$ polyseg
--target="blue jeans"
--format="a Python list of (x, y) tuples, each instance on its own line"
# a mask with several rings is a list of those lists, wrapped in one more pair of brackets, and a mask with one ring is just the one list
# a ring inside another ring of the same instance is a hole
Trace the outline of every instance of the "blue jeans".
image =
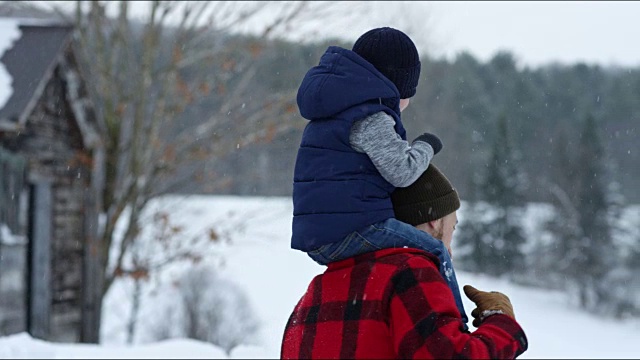
[(407, 247), (421, 249), (436, 256), (440, 261), (439, 271), (447, 283), (452, 292), (458, 308), (462, 317), (465, 330), (467, 330), (468, 317), (465, 313), (456, 277), (448, 250), (442, 241), (436, 239), (429, 234), (394, 218), (389, 219), (370, 225), (359, 231), (355, 231), (340, 241), (322, 246), (315, 250), (309, 251), (308, 254), (313, 260), (322, 265), (356, 256), (365, 253), (388, 248)]

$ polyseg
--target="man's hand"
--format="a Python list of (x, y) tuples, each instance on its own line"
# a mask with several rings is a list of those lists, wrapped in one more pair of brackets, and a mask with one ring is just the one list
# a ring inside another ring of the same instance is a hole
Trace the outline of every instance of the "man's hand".
[(424, 133), (416, 138), (414, 141), (422, 141), (428, 143), (432, 148), (434, 152), (434, 155), (441, 151), (443, 145), (441, 141), (436, 135), (429, 133)]
[(469, 299), (474, 302), (477, 306), (471, 313), (474, 319), (472, 323), (475, 328), (479, 327), (486, 317), (495, 314), (505, 314), (515, 319), (515, 317), (512, 305), (508, 297), (500, 292), (489, 292), (481, 291), (469, 285), (465, 285), (463, 288), (464, 292)]

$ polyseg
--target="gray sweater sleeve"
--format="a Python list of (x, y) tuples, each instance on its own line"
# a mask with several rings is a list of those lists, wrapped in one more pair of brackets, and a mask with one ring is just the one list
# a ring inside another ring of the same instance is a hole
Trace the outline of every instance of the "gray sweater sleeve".
[(367, 154), (382, 176), (390, 183), (396, 187), (406, 187), (412, 184), (427, 168), (434, 155), (433, 147), (424, 141), (415, 141), (411, 144), (401, 138), (394, 129), (395, 121), (391, 116), (383, 112), (379, 112), (354, 123), (350, 133), (350, 145), (354, 150)]

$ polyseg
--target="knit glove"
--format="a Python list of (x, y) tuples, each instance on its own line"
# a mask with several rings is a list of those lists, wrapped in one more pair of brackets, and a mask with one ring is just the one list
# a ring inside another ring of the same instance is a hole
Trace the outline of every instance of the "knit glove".
[(477, 306), (471, 313), (474, 319), (472, 323), (475, 328), (479, 327), (480, 325), (488, 316), (496, 314), (502, 314), (507, 315), (515, 319), (515, 317), (512, 305), (508, 297), (502, 293), (493, 291), (489, 292), (481, 291), (469, 285), (465, 285), (463, 288), (464, 292), (469, 299), (474, 302)]
[(441, 151), (443, 145), (441, 141), (436, 135), (429, 133), (424, 133), (416, 138), (414, 141), (422, 141), (427, 143), (433, 148), (434, 154), (434, 155)]

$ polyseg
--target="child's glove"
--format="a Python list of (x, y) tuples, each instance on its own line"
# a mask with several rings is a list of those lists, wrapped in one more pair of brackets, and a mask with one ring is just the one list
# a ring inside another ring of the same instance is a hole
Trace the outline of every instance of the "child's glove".
[(416, 138), (414, 141), (422, 141), (427, 143), (433, 148), (434, 154), (434, 155), (441, 151), (443, 145), (441, 141), (436, 135), (429, 133), (424, 133)]
[(472, 325), (477, 328), (488, 316), (496, 314), (502, 314), (507, 315), (515, 319), (515, 317), (512, 305), (508, 297), (500, 292), (487, 292), (478, 290), (472, 286), (466, 284), (463, 288), (464, 292), (469, 299), (475, 303), (477, 307), (470, 313), (474, 318)]

